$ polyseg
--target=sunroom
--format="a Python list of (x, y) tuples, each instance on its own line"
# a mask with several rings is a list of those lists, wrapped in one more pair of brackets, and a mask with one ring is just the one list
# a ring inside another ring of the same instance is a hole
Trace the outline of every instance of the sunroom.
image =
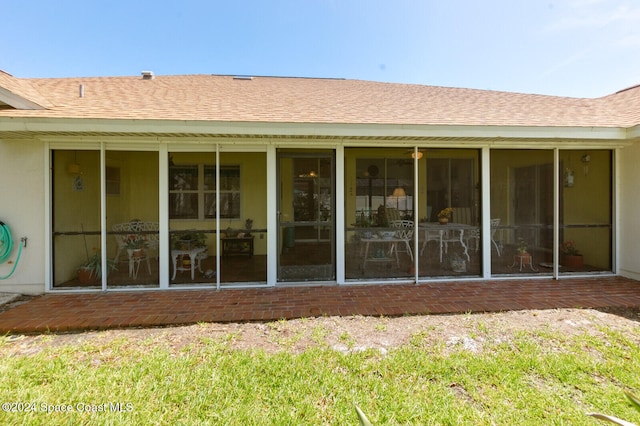
[[(615, 177), (616, 144), (563, 144), (541, 148), (539, 143), (434, 141), (344, 140), (242, 140), (214, 141), (119, 142), (111, 141), (73, 143), (57, 141), (49, 142), (50, 277), (47, 289), (56, 291), (191, 288), (223, 288), (321, 283), (334, 284), (417, 282), (537, 276), (556, 277), (615, 273)], [(88, 279), (78, 272), (89, 268)]]

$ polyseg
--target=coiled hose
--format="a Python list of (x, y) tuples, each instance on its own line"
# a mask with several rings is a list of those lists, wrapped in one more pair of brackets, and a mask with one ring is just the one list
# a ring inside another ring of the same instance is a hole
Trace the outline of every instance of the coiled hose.
[[(12, 252), (13, 248), (13, 240), (11, 234), (10, 228), (4, 222), (0, 221), (0, 264), (5, 263), (9, 258)], [(19, 247), (18, 255), (12, 269), (8, 275), (4, 276), (0, 276), (0, 280), (4, 280), (12, 276), (19, 262), (23, 247), (22, 243)], [(26, 237), (23, 237), (21, 240), (26, 247)]]

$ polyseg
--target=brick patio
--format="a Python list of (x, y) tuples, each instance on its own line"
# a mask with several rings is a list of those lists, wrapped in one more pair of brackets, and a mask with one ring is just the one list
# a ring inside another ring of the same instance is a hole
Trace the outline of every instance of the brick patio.
[(544, 279), (406, 284), (333, 286), (294, 286), (269, 288), (214, 290), (186, 290), (57, 294), (46, 294), (12, 306), (0, 313), (0, 333), (25, 333), (58, 332), (131, 327), (146, 327), (191, 324), (199, 322), (230, 322), (267, 321), (326, 315), (338, 315), (395, 316), (411, 314), (434, 314), (499, 311), (530, 309), (627, 307), (640, 307), (640, 282), (622, 277), (596, 277), (556, 280)]

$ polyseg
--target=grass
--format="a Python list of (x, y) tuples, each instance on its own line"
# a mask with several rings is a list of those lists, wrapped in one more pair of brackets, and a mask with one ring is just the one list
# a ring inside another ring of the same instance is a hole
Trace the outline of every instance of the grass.
[[(295, 425), (358, 425), (358, 420), (354, 406), (358, 405), (374, 425), (421, 424), (491, 425), (598, 424), (587, 412), (609, 413), (634, 422), (640, 421), (640, 415), (625, 399), (622, 390), (639, 390), (640, 332), (629, 335), (602, 327), (598, 336), (583, 334), (570, 336), (544, 329), (518, 333), (512, 339), (486, 343), (484, 349), (476, 353), (465, 349), (463, 345), (427, 344), (424, 331), (415, 333), (409, 344), (382, 353), (374, 349), (344, 353), (320, 344), (299, 353), (285, 350), (273, 353), (256, 350), (231, 350), (229, 336), (218, 339), (203, 339), (176, 352), (147, 342), (135, 345), (125, 339), (45, 348), (36, 354), (4, 357), (0, 360), (0, 402), (35, 403), (37, 412), (0, 412), (0, 424), (78, 424), (91, 425), (114, 424), (141, 425), (156, 424)], [(318, 327), (313, 330), (313, 337), (320, 343), (328, 330)], [(70, 412), (41, 412), (64, 404), (72, 406)], [(353, 337), (344, 332), (339, 338), (349, 343)], [(486, 324), (475, 330), (478, 336), (484, 335)], [(0, 347), (12, 344), (5, 338), (0, 338)]]

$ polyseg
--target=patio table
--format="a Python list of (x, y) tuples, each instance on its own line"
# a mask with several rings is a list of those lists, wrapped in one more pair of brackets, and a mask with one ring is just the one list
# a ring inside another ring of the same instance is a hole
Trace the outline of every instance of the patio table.
[[(437, 240), (439, 243), (440, 255), (440, 262), (443, 262), (443, 247), (445, 252), (448, 252), (448, 243), (452, 242), (460, 243), (463, 249), (463, 252), (467, 259), (467, 261), (470, 261), (470, 257), (468, 253), (468, 247), (464, 239), (464, 233), (479, 228), (476, 226), (459, 223), (452, 223), (442, 224), (438, 222), (419, 223), (419, 229), (424, 231), (424, 238), (420, 253), (421, 257), (422, 256), (428, 241), (433, 240), (433, 238), (429, 239), (429, 234), (438, 234)], [(450, 236), (454, 233), (458, 233), (456, 238)]]

